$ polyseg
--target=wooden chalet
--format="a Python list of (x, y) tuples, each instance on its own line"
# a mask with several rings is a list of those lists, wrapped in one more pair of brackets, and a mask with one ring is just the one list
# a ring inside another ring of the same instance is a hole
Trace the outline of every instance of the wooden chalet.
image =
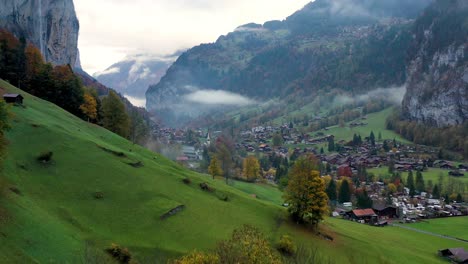
[(372, 206), (374, 211), (380, 219), (390, 219), (397, 218), (398, 216), (398, 211), (396, 207), (383, 205), (376, 204)]
[(357, 210), (353, 210), (346, 213), (345, 217), (350, 220), (356, 221), (362, 223), (376, 223), (377, 221), (378, 216), (374, 211), (373, 209), (355, 209)]
[(439, 256), (440, 256), (447, 259), (453, 263), (464, 264), (468, 264), (468, 252), (463, 249), (465, 248), (451, 248), (447, 249), (439, 250)]
[(5, 101), (6, 102), (8, 103), (21, 104), (19, 105), (23, 104), (24, 97), (20, 94), (4, 94), (3, 97)]

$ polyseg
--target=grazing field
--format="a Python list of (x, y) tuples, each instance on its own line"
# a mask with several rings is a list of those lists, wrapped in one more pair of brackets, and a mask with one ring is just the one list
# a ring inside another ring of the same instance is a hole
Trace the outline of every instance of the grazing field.
[(453, 217), (447, 218), (433, 219), (408, 225), (409, 227), (418, 229), (438, 234), (443, 235), (449, 236), (466, 240), (468, 240), (468, 217)]
[[(87, 263), (104, 254), (104, 249), (114, 243), (128, 248), (138, 263), (166, 263), (167, 259), (179, 256), (196, 249), (206, 251), (213, 249), (218, 242), (229, 237), (232, 231), (244, 224), (251, 224), (261, 229), (274, 244), (282, 234), (291, 234), (298, 245), (309, 250), (317, 250), (335, 263), (443, 263), (435, 256), (435, 249), (446, 247), (459, 247), (465, 244), (393, 228), (380, 229), (341, 220), (327, 219), (321, 230), (333, 237), (335, 241), (328, 241), (290, 222), (287, 218), (286, 210), (281, 206), (281, 192), (268, 185), (249, 185), (245, 183), (235, 183), (234, 188), (220, 181), (187, 170), (161, 156), (136, 145), (98, 126), (84, 122), (52, 104), (29, 95), (0, 80), (0, 87), (11, 93), (21, 93), (25, 98), (25, 107), (12, 107), (12, 128), (7, 134), (8, 143), (3, 175), (0, 180), (3, 189), (0, 196), (0, 263)], [(186, 208), (172, 216), (162, 219), (163, 215), (182, 204)], [(38, 157), (47, 152), (53, 152), (50, 162), (39, 162)], [(207, 183), (212, 191), (205, 191), (200, 188), (200, 183)], [(143, 166), (131, 166), (139, 162)]]
[[(455, 180), (459, 180), (464, 183), (468, 183), (468, 173), (465, 173), (465, 176), (461, 177), (457, 177), (449, 176), (449, 170), (442, 169), (436, 168), (430, 168), (426, 171), (422, 172), (423, 176), (424, 179), (426, 183), (430, 180), (434, 183), (432, 184), (437, 184), (439, 180), (440, 175), (442, 175), (443, 182), (446, 183), (448, 182), (450, 178)], [(368, 172), (373, 173), (377, 176), (386, 179), (384, 178), (388, 178), (392, 175), (388, 172), (388, 167), (384, 166), (380, 168), (377, 168), (369, 169)], [(409, 173), (403, 171), (402, 175), (405, 181)]]
[(351, 122), (347, 122), (345, 127), (334, 126), (329, 128), (330, 129), (324, 133), (334, 135), (336, 139), (335, 138), (335, 142), (339, 140), (352, 140), (354, 134), (360, 134), (362, 138), (368, 137), (373, 130), (376, 140), (380, 132), (383, 140), (391, 140), (395, 139), (400, 142), (409, 143), (408, 141), (393, 131), (387, 130), (385, 125), (387, 117), (393, 112), (394, 108), (389, 108), (382, 111), (375, 113), (369, 114), (365, 120), (357, 120), (368, 124), (364, 126), (352, 127), (354, 128), (348, 127)]
[(267, 184), (256, 183), (256, 184), (239, 181), (235, 181), (231, 186), (234, 188), (253, 196), (254, 195), (259, 200), (263, 200), (268, 201), (276, 205), (282, 205), (284, 201), (282, 197), (282, 193), (279, 189), (274, 186)]
[[(340, 254), (349, 255), (354, 261), (363, 259), (361, 263), (377, 263), (378, 259), (382, 263), (447, 263), (445, 260), (438, 257), (436, 252), (440, 249), (455, 247), (467, 247), (468, 243), (459, 242), (396, 227), (385, 227), (381, 228), (368, 226), (345, 220), (337, 219), (329, 219), (325, 222), (327, 227), (335, 232), (338, 239), (337, 244), (347, 246)], [(358, 252), (362, 252), (364, 249), (367, 255), (364, 257)]]

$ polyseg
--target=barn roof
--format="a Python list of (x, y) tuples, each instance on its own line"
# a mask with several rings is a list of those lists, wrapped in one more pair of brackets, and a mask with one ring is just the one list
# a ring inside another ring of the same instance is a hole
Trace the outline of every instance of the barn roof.
[(4, 94), (3, 97), (6, 98), (16, 98), (21, 96), (22, 97), (20, 94)]
[(370, 216), (374, 216), (375, 214), (374, 210), (372, 209), (357, 209), (352, 211), (354, 215), (358, 216), (356, 217)]

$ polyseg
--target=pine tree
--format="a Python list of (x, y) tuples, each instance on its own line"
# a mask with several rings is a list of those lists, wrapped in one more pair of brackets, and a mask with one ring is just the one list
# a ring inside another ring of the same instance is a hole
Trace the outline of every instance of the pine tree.
[(390, 151), (390, 147), (388, 146), (388, 142), (385, 140), (383, 144), (383, 148), (385, 152), (389, 152)]
[(340, 203), (349, 202), (351, 201), (351, 193), (349, 184), (347, 180), (343, 180), (340, 187), (339, 192), (338, 198)]
[(457, 202), (459, 203), (463, 202), (463, 198), (461, 194), (459, 193), (458, 192), (456, 199)]
[(420, 192), (424, 192), (425, 190), (425, 184), (422, 173), (419, 171), (417, 171), (416, 176), (416, 184), (415, 182), (416, 186), (415, 185), (417, 191), (418, 190)]
[(320, 176), (320, 172), (314, 169), (315, 165), (311, 165), (311, 157), (302, 157), (297, 160), (290, 173), (288, 185), (285, 191), (285, 201), (290, 204), (288, 210), (295, 221), (310, 224), (313, 228), (317, 228), (318, 224), (323, 218), (327, 212), (328, 208), (328, 198), (325, 189), (325, 181)]
[(326, 190), (327, 196), (328, 196), (329, 200), (335, 202), (337, 199), (337, 193), (336, 182), (332, 179), (328, 185)]
[(378, 137), (378, 141), (382, 141), (382, 135), (380, 131), (379, 132)]
[(116, 93), (111, 90), (108, 96), (102, 100), (102, 125), (107, 129), (121, 136), (126, 138), (129, 136), (130, 128), (130, 120), (125, 110), (125, 106)]
[(373, 131), (371, 131), (369, 138), (370, 142), (372, 146), (375, 146), (375, 136)]
[(439, 199), (440, 197), (440, 191), (438, 185), (436, 185), (438, 184), (434, 185), (434, 187), (432, 191), (432, 197), (435, 199)]
[(362, 192), (360, 192), (357, 196), (357, 207), (360, 208), (364, 209), (367, 208), (371, 208), (373, 203), (371, 198), (369, 196), (366, 189), (364, 188)]
[(328, 151), (331, 152), (335, 151), (335, 148), (334, 137), (332, 136), (328, 138)]
[(407, 182), (407, 186), (409, 189), (409, 193), (410, 197), (413, 197), (415, 194), (415, 185), (414, 180), (413, 173), (411, 170), (408, 175)]

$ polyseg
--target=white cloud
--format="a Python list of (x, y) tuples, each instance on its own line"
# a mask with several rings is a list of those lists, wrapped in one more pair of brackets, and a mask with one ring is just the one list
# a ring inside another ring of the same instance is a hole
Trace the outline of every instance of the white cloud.
[(182, 48), (188, 48), (201, 43), (213, 42), (220, 36), (232, 31), (238, 26), (252, 22), (261, 23), (270, 20), (283, 19), (307, 4), (310, 0), (278, 0), (272, 1), (266, 0), (118, 0), (74, 0), (75, 5), (80, 23), (80, 36), (79, 45), (83, 68), (91, 73), (104, 70), (110, 65), (123, 59), (130, 54), (146, 53), (159, 54), (170, 54)]
[(109, 69), (108, 69), (104, 71), (95, 73), (94, 76), (94, 77), (98, 77), (99, 76), (111, 74), (118, 73), (120, 72), (120, 68), (116, 67), (114, 67)]
[(401, 103), (406, 92), (406, 86), (401, 86), (399, 87), (377, 88), (365, 94), (357, 95), (354, 96), (340, 95), (335, 98), (333, 104), (336, 105), (345, 105), (356, 102), (364, 102), (368, 101), (372, 99), (383, 99), (391, 103), (397, 104), (401, 104)]
[(241, 95), (225, 91), (217, 90), (199, 90), (185, 96), (186, 100), (191, 102), (198, 103), (206, 105), (222, 105), (241, 106), (250, 105), (255, 103), (255, 101)]
[(124, 97), (126, 97), (134, 106), (141, 107), (145, 108), (146, 106), (146, 100), (145, 98), (141, 98), (135, 97), (125, 94), (124, 93)]

